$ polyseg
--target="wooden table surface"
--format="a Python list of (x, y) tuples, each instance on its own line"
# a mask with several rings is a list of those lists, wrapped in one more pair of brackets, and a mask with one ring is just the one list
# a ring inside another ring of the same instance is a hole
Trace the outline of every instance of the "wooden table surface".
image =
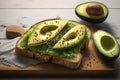
[[(74, 20), (79, 22), (83, 21), (75, 15), (75, 6), (79, 4), (85, 2), (90, 1), (92, 0), (0, 0), (0, 40), (6, 39), (5, 32), (5, 27), (3, 26), (7, 26), (12, 24), (22, 26), (26, 29), (27, 29), (32, 25), (35, 23), (45, 19), (54, 18), (59, 17)], [(120, 44), (120, 1), (118, 0), (95, 0), (93, 1), (98, 1), (104, 3), (109, 9), (109, 15), (105, 22), (104, 22), (100, 24), (96, 24), (102, 26), (103, 26), (104, 29), (109, 32), (113, 34), (117, 39)], [(118, 67), (118, 80), (120, 79), (120, 67)], [(120, 66), (120, 56), (117, 60), (118, 66)]]

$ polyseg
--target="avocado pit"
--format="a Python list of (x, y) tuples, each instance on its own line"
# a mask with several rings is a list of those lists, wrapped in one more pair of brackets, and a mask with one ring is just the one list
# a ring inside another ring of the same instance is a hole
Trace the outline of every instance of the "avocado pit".
[(90, 15), (95, 16), (99, 16), (103, 14), (104, 14), (103, 8), (99, 5), (94, 3), (95, 4), (88, 4), (87, 9), (86, 7), (86, 12)]

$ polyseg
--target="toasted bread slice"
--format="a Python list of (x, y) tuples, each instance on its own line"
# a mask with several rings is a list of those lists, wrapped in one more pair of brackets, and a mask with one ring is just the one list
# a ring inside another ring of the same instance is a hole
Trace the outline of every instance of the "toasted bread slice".
[[(64, 58), (58, 57), (47, 55), (32, 51), (28, 50), (27, 51), (24, 47), (23, 49), (20, 44), (21, 42), (22, 36), (20, 39), (16, 44), (16, 52), (19, 56), (20, 55), (32, 58), (36, 59), (40, 61), (40, 63), (49, 62), (56, 64), (58, 64), (64, 66), (68, 68), (74, 69), (79, 68), (82, 58), (83, 57), (81, 53), (76, 53), (76, 57), (74, 58)], [(89, 39), (87, 41), (83, 43), (84, 47), (87, 46), (89, 41), (88, 42)], [(89, 31), (88, 34), (88, 38), (90, 38), (89, 35), (90, 37), (90, 31), (88, 28), (87, 31)], [(29, 31), (33, 26), (28, 30)]]
[(21, 47), (20, 46), (19, 41), (16, 46), (16, 53), (19, 55), (28, 57), (33, 58), (34, 58), (40, 61), (40, 63), (49, 62), (51, 62), (57, 64), (62, 65), (69, 68), (74, 69), (78, 68), (80, 65), (82, 58), (82, 54), (81, 53), (77, 53), (77, 56), (75, 58), (69, 59), (65, 58), (55, 57), (47, 55), (43, 55), (39, 53), (27, 50), (26, 50)]

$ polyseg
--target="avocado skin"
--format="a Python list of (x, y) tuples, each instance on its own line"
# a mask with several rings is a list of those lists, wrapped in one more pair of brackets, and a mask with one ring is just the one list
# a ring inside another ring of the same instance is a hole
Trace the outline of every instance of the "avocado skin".
[[(75, 13), (79, 18), (83, 19), (83, 20), (93, 24), (96, 24), (101, 23), (105, 21), (109, 14), (109, 13), (108, 9), (105, 5), (99, 2), (96, 2), (95, 3), (98, 3), (99, 3), (105, 6), (105, 7), (107, 11), (107, 15), (105, 17), (97, 19), (88, 18), (84, 16), (83, 16), (78, 13), (76, 8), (82, 4), (77, 5), (75, 9)], [(84, 3), (81, 4), (91, 3), (94, 3), (92, 2), (88, 2)]]
[(96, 19), (88, 18), (78, 14), (76, 10), (75, 12), (77, 16), (85, 21), (89, 22), (90, 23), (96, 24), (104, 22), (108, 16), (108, 14), (106, 15), (107, 16), (99, 19)]

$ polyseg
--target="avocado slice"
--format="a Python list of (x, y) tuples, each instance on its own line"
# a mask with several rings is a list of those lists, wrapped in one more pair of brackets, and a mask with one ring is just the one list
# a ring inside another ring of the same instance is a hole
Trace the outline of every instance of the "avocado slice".
[(66, 49), (77, 45), (78, 44), (82, 43), (83, 40), (86, 34), (86, 30), (85, 25), (78, 25), (74, 27), (67, 32), (54, 46), (53, 49)]
[(117, 41), (114, 36), (107, 32), (102, 30), (99, 30), (93, 34), (93, 38), (95, 45), (100, 53), (104, 56), (110, 59), (112, 59), (118, 57), (118, 56), (120, 52), (120, 47)]
[(78, 17), (88, 22), (93, 23), (100, 23), (104, 21), (107, 17), (109, 13), (108, 8), (106, 7), (107, 6), (102, 3), (98, 2), (94, 2), (90, 1), (92, 2), (88, 2), (77, 5), (75, 9), (75, 12)]
[(64, 27), (67, 23), (68, 21), (69, 20), (60, 19), (62, 20), (58, 19), (60, 20), (52, 20), (46, 21), (42, 24), (38, 25), (38, 26), (34, 31), (34, 33), (33, 31), (30, 37), (29, 36), (28, 45), (30, 46), (34, 46), (43, 44), (49, 41), (55, 37)]

